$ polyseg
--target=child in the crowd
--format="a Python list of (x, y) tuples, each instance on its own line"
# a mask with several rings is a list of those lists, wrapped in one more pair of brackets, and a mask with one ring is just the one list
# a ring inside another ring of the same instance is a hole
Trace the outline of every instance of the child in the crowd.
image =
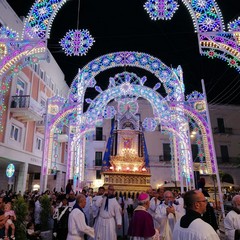
[(11, 228), (11, 239), (14, 240), (15, 240), (15, 226), (13, 222), (14, 221), (16, 220), (16, 216), (14, 210), (12, 210), (12, 207), (11, 202), (9, 202), (5, 204), (5, 211), (4, 216), (8, 218), (5, 224), (5, 238), (8, 239), (9, 232), (9, 228)]
[(27, 240), (37, 240), (41, 239), (40, 235), (40, 231), (35, 231), (35, 227), (33, 222), (29, 222), (27, 225)]

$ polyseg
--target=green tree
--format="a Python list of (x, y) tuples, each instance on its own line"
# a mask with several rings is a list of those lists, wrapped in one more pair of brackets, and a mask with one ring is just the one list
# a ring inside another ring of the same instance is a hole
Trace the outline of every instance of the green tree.
[(49, 223), (51, 211), (51, 201), (49, 197), (47, 196), (49, 195), (43, 195), (40, 200), (41, 208), (40, 216), (41, 226), (41, 230), (44, 231), (48, 231), (50, 228)]
[(16, 229), (15, 236), (17, 236), (17, 239), (26, 239), (26, 218), (28, 214), (28, 205), (24, 199), (24, 198), (20, 196), (15, 200), (13, 204), (13, 208), (15, 212), (16, 216), (16, 220), (14, 224), (15, 224)]

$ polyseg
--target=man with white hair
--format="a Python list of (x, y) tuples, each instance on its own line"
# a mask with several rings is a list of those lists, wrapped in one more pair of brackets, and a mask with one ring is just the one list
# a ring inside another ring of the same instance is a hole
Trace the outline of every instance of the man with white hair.
[(171, 240), (172, 238), (172, 234), (176, 221), (182, 217), (185, 213), (185, 211), (181, 205), (176, 205), (174, 202), (174, 197), (172, 192), (170, 191), (165, 191), (164, 194), (164, 202), (156, 207), (155, 218), (159, 223), (160, 225), (160, 236), (165, 239), (167, 240)]
[(224, 220), (225, 232), (226, 235), (228, 240), (236, 240), (240, 239), (240, 195), (237, 195), (233, 197), (232, 201), (233, 209), (229, 212)]
[(131, 220), (129, 225), (128, 234), (131, 238), (129, 238), (133, 240), (158, 239), (159, 234), (158, 231), (154, 229), (153, 219), (152, 217), (147, 211), (149, 207), (150, 203), (150, 199), (148, 194), (146, 193), (141, 193), (138, 198), (138, 205), (136, 209), (135, 209)]

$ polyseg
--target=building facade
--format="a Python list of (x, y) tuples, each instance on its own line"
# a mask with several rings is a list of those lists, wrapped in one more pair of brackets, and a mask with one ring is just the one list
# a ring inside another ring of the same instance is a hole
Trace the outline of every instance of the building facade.
[[(28, 190), (39, 189), (39, 185), (44, 141), (44, 119), (47, 101), (48, 98), (57, 95), (66, 98), (68, 93), (69, 88), (65, 81), (65, 77), (62, 71), (49, 51), (47, 49), (47, 60), (24, 67), (21, 72), (14, 76), (8, 92), (5, 97), (5, 104), (7, 108), (3, 116), (3, 130), (0, 134), (0, 189), (6, 190), (12, 188), (16, 192)], [(23, 27), (23, 22), (15, 13), (5, 0), (0, 0), (0, 20), (1, 26), (8, 27), (20, 33)], [(65, 169), (64, 148), (59, 156), (59, 171), (64, 173)], [(10, 163), (15, 167), (14, 175), (10, 178), (6, 176), (6, 170)], [(65, 185), (65, 180), (63, 175), (63, 179), (59, 179), (59, 184)]]

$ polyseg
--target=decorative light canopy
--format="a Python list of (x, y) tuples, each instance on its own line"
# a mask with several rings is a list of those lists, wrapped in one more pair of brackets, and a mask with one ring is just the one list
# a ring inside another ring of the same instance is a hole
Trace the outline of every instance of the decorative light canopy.
[(169, 20), (171, 19), (178, 8), (179, 6), (175, 0), (148, 0), (144, 5), (144, 7), (147, 12), (152, 20)]
[(74, 55), (75, 56), (81, 56), (86, 55), (86, 54), (91, 47), (95, 41), (93, 37), (90, 34), (88, 30), (70, 30), (60, 42), (60, 44), (66, 55), (70, 56)]

